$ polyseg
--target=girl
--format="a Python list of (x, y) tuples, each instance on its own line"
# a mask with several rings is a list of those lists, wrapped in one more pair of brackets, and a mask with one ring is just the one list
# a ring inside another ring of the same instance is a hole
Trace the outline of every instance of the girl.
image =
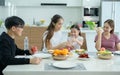
[(82, 47), (83, 41), (83, 37), (81, 36), (81, 32), (78, 25), (72, 25), (70, 29), (71, 30), (70, 35), (68, 38), (68, 42), (73, 46), (73, 49), (80, 49), (81, 45)]

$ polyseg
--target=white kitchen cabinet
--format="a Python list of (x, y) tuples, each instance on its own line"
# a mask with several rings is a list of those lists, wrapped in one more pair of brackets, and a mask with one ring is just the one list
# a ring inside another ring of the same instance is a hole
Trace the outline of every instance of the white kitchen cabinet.
[(52, 4), (57, 3), (62, 4), (63, 3), (67, 4), (68, 8), (69, 7), (82, 6), (82, 0), (6, 0), (6, 4), (4, 5), (8, 6), (8, 2), (9, 2), (14, 5), (17, 6), (41, 6), (41, 3), (54, 3)]
[(94, 41), (95, 37), (97, 34), (95, 30), (82, 30), (80, 31), (86, 33), (86, 36), (87, 48), (89, 52), (96, 52), (98, 50), (95, 50), (95, 42)]
[(39, 0), (41, 4), (42, 3), (67, 3), (68, 0)]
[(8, 6), (8, 2), (9, 3), (16, 6), (40, 6), (40, 0), (6, 0), (5, 4), (6, 3), (5, 5)]
[(115, 25), (115, 31), (118, 31), (120, 34), (120, 0), (119, 2), (115, 2), (115, 8), (114, 13), (115, 19), (114, 17)]
[(84, 0), (67, 0), (68, 2), (67, 1), (67, 6), (74, 7), (81, 7), (82, 5), (82, 1)]
[(112, 2), (108, 1), (110, 2), (104, 1), (106, 2), (102, 2), (101, 9), (101, 25), (103, 26), (105, 20), (110, 19), (112, 19), (112, 15), (113, 13), (112, 6), (113, 8)]
[(119, 14), (120, 6), (119, 8), (120, 4), (120, 1), (102, 1), (101, 10), (101, 24), (103, 27), (104, 21), (106, 21), (108, 19), (113, 19), (115, 23), (115, 30), (116, 32), (120, 32), (119, 30), (120, 26), (120, 18)]
[(102, 0), (83, 0), (83, 7), (100, 7), (100, 1)]

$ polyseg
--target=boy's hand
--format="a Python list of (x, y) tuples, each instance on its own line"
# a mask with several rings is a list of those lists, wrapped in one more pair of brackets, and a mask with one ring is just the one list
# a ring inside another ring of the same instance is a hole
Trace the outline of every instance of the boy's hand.
[(30, 61), (31, 64), (39, 64), (41, 62), (41, 58), (35, 57), (33, 58), (31, 58)]

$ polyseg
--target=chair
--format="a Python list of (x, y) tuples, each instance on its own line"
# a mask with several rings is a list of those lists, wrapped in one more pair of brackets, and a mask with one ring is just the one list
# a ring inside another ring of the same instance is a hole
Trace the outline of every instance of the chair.
[(86, 39), (86, 35), (87, 34), (83, 33), (81, 35), (84, 39), (83, 46), (82, 44), (81, 49), (83, 49), (87, 50), (87, 44)]

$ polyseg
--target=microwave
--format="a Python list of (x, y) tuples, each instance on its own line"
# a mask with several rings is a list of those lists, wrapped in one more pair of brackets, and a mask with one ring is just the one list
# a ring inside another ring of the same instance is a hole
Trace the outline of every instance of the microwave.
[(99, 8), (84, 8), (84, 16), (99, 16)]

